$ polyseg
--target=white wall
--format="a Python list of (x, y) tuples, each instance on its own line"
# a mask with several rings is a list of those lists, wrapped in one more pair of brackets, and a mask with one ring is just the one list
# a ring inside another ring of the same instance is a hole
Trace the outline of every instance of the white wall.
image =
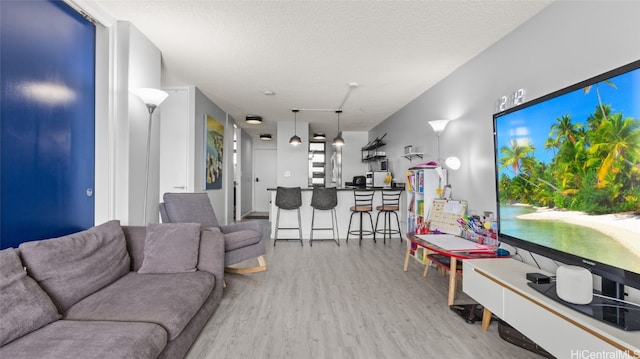
[[(107, 27), (99, 27), (97, 48), (101, 58), (97, 65), (97, 95), (101, 96), (96, 108), (107, 112), (97, 114), (96, 140), (96, 166), (101, 168), (95, 174), (101, 178), (96, 183), (96, 224), (114, 218), (121, 220), (122, 224), (137, 225), (143, 224), (143, 219), (148, 112), (146, 106), (136, 97), (130, 93), (131, 89), (142, 87), (160, 88), (160, 65), (161, 55), (158, 49), (148, 40), (130, 23), (118, 21)], [(150, 177), (148, 207), (149, 218), (158, 213), (158, 144), (159, 126), (152, 128), (152, 154), (150, 158)], [(154, 114), (154, 119), (158, 119), (160, 110)]]
[[(148, 114), (146, 106), (129, 91), (141, 87), (161, 88), (161, 53), (134, 25), (124, 21), (114, 21), (110, 23), (107, 18), (103, 27), (99, 25), (97, 49), (102, 56), (97, 71), (97, 94), (101, 96), (96, 106), (107, 113), (97, 113), (96, 142), (96, 168), (101, 167), (96, 173), (100, 178), (96, 183), (96, 224), (111, 219), (119, 219), (123, 225), (143, 225), (143, 212)], [(233, 218), (233, 119), (193, 86), (184, 86), (190, 91), (189, 112), (193, 114), (189, 131), (193, 133), (193, 162), (188, 165), (193, 168), (189, 180), (195, 192), (204, 190), (204, 113), (209, 114), (225, 125), (224, 170), (223, 189), (208, 191), (220, 224), (230, 223)], [(155, 122), (152, 127), (147, 222), (153, 223), (158, 221), (159, 185), (159, 168), (160, 126)], [(162, 110), (162, 105), (154, 112), (153, 121), (158, 123)]]
[[(308, 156), (309, 142), (309, 126), (308, 122), (298, 121), (294, 127), (294, 121), (279, 121), (277, 124), (277, 167), (276, 180), (278, 186), (289, 187), (308, 187), (308, 176), (309, 160)], [(289, 144), (289, 140), (295, 133), (301, 138), (302, 144), (296, 146)]]
[(358, 131), (343, 131), (342, 134), (345, 143), (342, 147), (342, 181), (341, 186), (344, 186), (344, 182), (351, 182), (354, 176), (364, 176), (369, 167), (367, 163), (362, 163), (362, 153), (361, 149), (369, 142), (368, 136), (368, 132)]

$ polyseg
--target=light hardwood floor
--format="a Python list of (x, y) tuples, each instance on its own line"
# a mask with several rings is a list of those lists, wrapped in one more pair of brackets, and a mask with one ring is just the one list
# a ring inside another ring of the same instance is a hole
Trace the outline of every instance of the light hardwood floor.
[[(357, 240), (350, 239), (348, 246), (342, 238), (340, 248), (333, 241), (315, 242), (311, 248), (306, 240), (302, 248), (298, 241), (278, 241), (275, 249), (269, 241), (266, 257), (268, 268), (266, 272), (244, 275), (226, 274), (227, 285), (222, 302), (188, 354), (187, 359), (220, 358), (518, 358), (542, 358), (535, 354), (503, 341), (498, 335), (496, 321), (491, 324), (489, 331), (482, 332), (479, 321), (471, 325), (447, 307), (447, 280), (432, 270), (426, 279), (421, 276), (422, 268), (417, 261), (411, 260), (408, 273), (402, 270), (406, 241), (401, 244), (397, 237), (384, 245), (381, 240), (374, 244), (369, 238), (360, 247)], [(462, 293), (455, 303), (472, 301)]]

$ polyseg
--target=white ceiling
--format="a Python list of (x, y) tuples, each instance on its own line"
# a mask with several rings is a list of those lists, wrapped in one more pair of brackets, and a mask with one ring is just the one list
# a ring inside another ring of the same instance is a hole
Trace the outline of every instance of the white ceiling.
[[(264, 132), (276, 135), (276, 122), (293, 120), (292, 108), (328, 110), (324, 111), (300, 111), (298, 121), (310, 122), (310, 132), (325, 132), (330, 139), (337, 134), (337, 119), (333, 110), (342, 107), (340, 129), (348, 131), (368, 131), (547, 6), (552, 0), (355, 1), (281, 1), (95, 0), (92, 5), (115, 19), (129, 21), (159, 48), (162, 54), (162, 86), (195, 85), (209, 98), (232, 116), (252, 137)], [(244, 124), (246, 115), (263, 116), (263, 125)], [(267, 89), (276, 92), (273, 96), (265, 96)], [(359, 84), (349, 91), (351, 82)]]

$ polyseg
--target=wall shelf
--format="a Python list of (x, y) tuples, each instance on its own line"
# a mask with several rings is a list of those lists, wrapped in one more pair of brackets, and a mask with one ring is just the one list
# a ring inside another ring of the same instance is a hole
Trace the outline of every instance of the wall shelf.
[(422, 159), (423, 157), (423, 153), (407, 153), (401, 156), (403, 157), (411, 161), (412, 161), (413, 158), (418, 158)]
[(381, 160), (386, 158), (386, 154), (384, 152), (380, 152), (377, 150), (387, 144), (378, 139), (377, 139), (361, 148), (362, 157), (361, 158), (362, 162), (369, 162)]

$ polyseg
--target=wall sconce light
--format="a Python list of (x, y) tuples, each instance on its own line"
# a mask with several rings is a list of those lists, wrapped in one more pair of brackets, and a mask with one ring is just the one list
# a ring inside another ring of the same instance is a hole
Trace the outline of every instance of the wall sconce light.
[(264, 141), (271, 141), (272, 139), (272, 138), (271, 134), (260, 134), (259, 138)]
[(262, 118), (261, 116), (253, 115), (249, 115), (245, 117), (245, 122), (249, 124), (262, 124)]
[(333, 143), (331, 143), (335, 146), (342, 146), (346, 143), (340, 134), (340, 113), (342, 113), (342, 110), (336, 110), (335, 112), (337, 115), (338, 132), (337, 136), (333, 139)]
[(143, 219), (144, 225), (147, 225), (147, 205), (149, 181), (149, 167), (150, 149), (151, 139), (152, 119), (152, 115), (155, 109), (168, 97), (168, 93), (161, 90), (150, 88), (140, 88), (130, 91), (135, 95), (140, 98), (147, 108), (149, 113), (147, 138), (146, 161), (145, 183), (143, 215)]
[(445, 161), (446, 166), (451, 169), (454, 170), (458, 170), (461, 166), (461, 162), (459, 158), (455, 156), (449, 156)]
[(294, 136), (291, 137), (289, 141), (289, 143), (295, 146), (296, 146), (302, 143), (301, 140), (302, 139), (298, 136), (297, 135), (297, 113), (300, 111), (297, 109), (293, 109), (292, 111), (294, 114)]

